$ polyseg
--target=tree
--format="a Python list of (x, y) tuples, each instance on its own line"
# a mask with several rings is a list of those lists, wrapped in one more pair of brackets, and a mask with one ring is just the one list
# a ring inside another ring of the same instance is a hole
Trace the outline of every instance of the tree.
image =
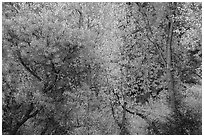
[[(87, 50), (82, 47), (86, 44), (82, 42), (84, 37), (82, 36), (79, 41), (75, 41), (80, 30), (74, 29), (71, 33), (65, 30), (64, 22), (52, 22), (60, 17), (51, 16), (60, 9), (62, 5), (46, 3), (41, 5), (43, 7), (40, 14), (31, 11), (36, 8), (37, 4), (27, 3), (19, 3), (22, 7), (14, 18), (15, 21), (5, 18), (3, 26), (4, 28), (4, 51), (11, 52), (13, 59), (17, 61), (14, 65), (21, 65), (22, 70), (17, 77), (18, 79), (23, 73), (27, 73), (27, 76), (21, 77), (22, 82), (17, 83), (17, 87), (21, 84), (26, 84), (24, 79), (28, 78), (30, 79), (22, 91), (14, 88), (12, 92), (16, 92), (19, 94), (25, 94), (25, 96), (26, 100), (33, 100), (29, 102), (25, 101), (25, 105), (28, 104), (28, 108), (26, 112), (22, 114), (23, 118), (15, 124), (13, 129), (8, 130), (9, 134), (17, 134), (18, 130), (26, 121), (35, 116), (42, 111), (44, 111), (43, 115), (47, 113), (46, 111), (50, 111), (47, 105), (50, 105), (55, 108), (61, 102), (61, 106), (63, 106), (67, 99), (63, 94), (72, 91), (80, 86), (80, 81), (86, 80), (86, 74), (88, 74), (89, 64), (79, 55), (86, 55), (81, 52)], [(55, 109), (50, 113), (62, 113), (59, 111), (63, 111), (64, 115), (70, 109), (56, 111)], [(28, 91), (32, 83), (36, 83), (31, 91)], [(12, 112), (5, 111), (4, 114), (13, 113), (17, 110), (11, 110)], [(70, 41), (66, 41), (66, 38), (71, 36), (76, 38), (70, 38)], [(14, 94), (13, 96), (15, 101), (20, 101)], [(7, 86), (13, 85), (6, 81)], [(49, 103), (50, 99), (54, 101), (53, 103)], [(56, 124), (59, 121), (54, 120)], [(49, 98), (44, 100), (43, 97)], [(76, 59), (79, 63), (75, 63)], [(14, 118), (15, 122), (18, 118)], [(27, 99), (26, 96), (31, 96)], [(23, 112), (22, 109), (19, 114)], [(86, 45), (87, 47), (92, 45)], [(15, 66), (14, 68), (19, 69)]]
[(71, 134), (120, 134), (124, 135), (131, 134), (201, 134), (201, 89), (199, 85), (201, 77), (202, 56), (201, 49), (201, 3), (129, 3), (32, 3), (15, 3), (3, 3), (2, 10), (2, 69), (2, 84), (3, 134), (60, 134), (64, 135)]

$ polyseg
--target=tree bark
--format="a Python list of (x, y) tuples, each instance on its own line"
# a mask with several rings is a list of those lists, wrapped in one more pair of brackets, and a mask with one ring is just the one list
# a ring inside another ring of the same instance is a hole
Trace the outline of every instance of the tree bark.
[(170, 106), (173, 112), (175, 112), (176, 109), (175, 100), (176, 102), (175, 97), (174, 82), (173, 72), (172, 59), (172, 45), (173, 29), (173, 19), (170, 19), (169, 26), (169, 31), (167, 43), (167, 53), (166, 57), (167, 61), (167, 69), (166, 67), (167, 71), (166, 69), (167, 74), (168, 90), (170, 97), (169, 96), (170, 102)]

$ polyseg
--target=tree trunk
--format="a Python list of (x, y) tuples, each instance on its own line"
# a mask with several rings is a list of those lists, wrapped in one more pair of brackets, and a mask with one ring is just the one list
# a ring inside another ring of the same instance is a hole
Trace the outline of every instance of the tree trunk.
[(170, 19), (169, 26), (169, 34), (167, 42), (167, 58), (166, 56), (167, 62), (167, 77), (168, 87), (168, 91), (170, 96), (169, 100), (170, 98), (170, 106), (173, 112), (175, 112), (176, 108), (175, 101), (175, 97), (174, 82), (173, 72), (172, 61), (172, 38), (173, 34), (172, 36), (173, 30), (173, 19)]
[(129, 135), (129, 133), (126, 127), (126, 107), (127, 103), (125, 102), (124, 101), (123, 108), (123, 112), (122, 121), (120, 125), (122, 126), (120, 126), (121, 132), (120, 130), (120, 135)]

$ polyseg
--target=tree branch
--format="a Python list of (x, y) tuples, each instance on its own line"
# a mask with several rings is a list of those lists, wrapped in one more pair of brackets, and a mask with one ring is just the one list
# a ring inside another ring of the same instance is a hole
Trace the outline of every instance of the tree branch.
[(12, 135), (16, 135), (19, 128), (29, 119), (37, 115), (37, 114), (41, 109), (40, 110), (36, 110), (33, 114), (29, 114), (33, 111), (34, 107), (34, 105), (32, 102), (29, 107), (29, 108), (24, 116), (20, 122), (17, 122), (16, 126), (14, 126), (13, 130), (11, 130), (10, 134)]
[(202, 78), (202, 76), (201, 76), (195, 72), (192, 73), (194, 74), (200, 78), (201, 80)]
[(154, 45), (155, 45), (156, 49), (158, 50), (159, 56), (160, 56), (165, 67), (166, 67), (166, 62), (164, 57), (162, 53), (162, 51), (159, 46), (158, 43), (155, 42), (151, 40), (148, 34), (146, 34), (147, 37), (150, 42)]
[[(156, 134), (160, 134), (160, 133), (157, 128), (154, 122), (150, 120), (147, 116), (141, 113), (137, 112), (133, 112), (129, 110), (126, 108), (125, 109), (122, 105), (123, 109), (124, 109), (129, 113), (135, 115), (136, 115), (142, 118), (143, 119), (149, 124)], [(138, 111), (138, 110), (137, 109), (137, 111)]]
[(110, 102), (112, 114), (114, 119), (120, 128), (121, 125), (118, 120), (115, 116), (115, 113), (113, 108), (113, 104)]
[(40, 81), (42, 81), (42, 79), (32, 70), (26, 65), (21, 56), (21, 55), (20, 51), (17, 51), (18, 58), (20, 62), (24, 67), (27, 71)]
[[(148, 34), (147, 32), (146, 35), (149, 41), (155, 46), (158, 51), (159, 55), (162, 59), (162, 61), (165, 67), (166, 67), (166, 62), (163, 54), (161, 48), (157, 42), (151, 40), (151, 39)], [(140, 3), (135, 3), (137, 4), (139, 8), (139, 12), (143, 15), (144, 18), (147, 18), (145, 19), (147, 23), (146, 22), (147, 28), (151, 34), (152, 36), (154, 34), (150, 26), (148, 18), (145, 12), (142, 11), (142, 8)]]

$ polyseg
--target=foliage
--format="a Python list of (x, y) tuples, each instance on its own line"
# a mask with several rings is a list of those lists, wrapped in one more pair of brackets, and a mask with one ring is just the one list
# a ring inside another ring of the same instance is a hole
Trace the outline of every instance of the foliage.
[[(74, 134), (78, 135), (101, 134), (196, 134), (201, 134), (201, 113), (201, 75), (202, 71), (201, 15), (202, 8), (201, 3), (128, 3), (31, 3), (20, 3), (4, 2), (2, 6), (2, 108), (2, 127), (3, 134), (32, 134), (63, 135)], [(167, 47), (170, 40), (170, 29), (169, 24), (172, 17), (174, 21), (171, 49), (172, 47), (171, 58), (172, 70), (171, 70), (174, 94), (176, 111), (172, 111), (169, 100), (173, 97), (169, 88)]]

